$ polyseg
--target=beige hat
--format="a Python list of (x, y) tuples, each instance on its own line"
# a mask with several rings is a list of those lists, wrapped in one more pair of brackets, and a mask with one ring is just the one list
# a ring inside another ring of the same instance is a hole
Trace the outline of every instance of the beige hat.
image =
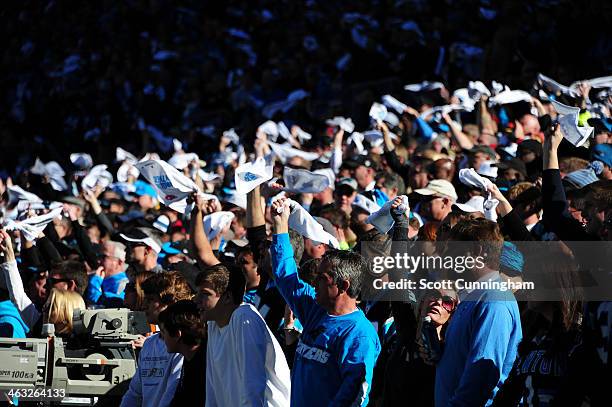
[(454, 186), (448, 181), (440, 179), (436, 179), (429, 182), (425, 188), (417, 189), (413, 191), (421, 195), (432, 195), (440, 197), (445, 197), (450, 198), (453, 202), (457, 200), (458, 197), (455, 190)]

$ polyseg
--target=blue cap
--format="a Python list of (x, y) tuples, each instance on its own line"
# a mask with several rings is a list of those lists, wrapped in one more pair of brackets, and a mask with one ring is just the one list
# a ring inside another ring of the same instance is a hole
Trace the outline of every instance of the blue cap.
[(594, 182), (598, 181), (598, 178), (593, 169), (589, 168), (577, 170), (566, 175), (563, 180), (570, 185), (578, 189), (582, 188)]
[(500, 270), (511, 277), (519, 275), (522, 273), (524, 265), (524, 257), (522, 253), (518, 250), (517, 246), (510, 242), (504, 241), (501, 252), (500, 261)]
[(602, 162), (608, 166), (608, 167), (612, 167), (612, 144), (598, 144), (593, 148), (592, 152), (592, 156), (593, 160), (597, 160)]
[(142, 196), (147, 195), (153, 198), (157, 198), (157, 193), (153, 186), (143, 181), (139, 180), (137, 180), (134, 184), (136, 188), (134, 193), (138, 196)]

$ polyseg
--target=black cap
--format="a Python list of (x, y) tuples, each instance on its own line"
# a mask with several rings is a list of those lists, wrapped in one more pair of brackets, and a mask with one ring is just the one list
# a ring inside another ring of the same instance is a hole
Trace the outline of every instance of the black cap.
[(523, 161), (517, 158), (511, 158), (511, 159), (504, 161), (498, 163), (497, 166), (500, 170), (513, 169), (519, 172), (525, 177), (527, 177), (527, 172), (525, 164)]
[(528, 152), (533, 152), (537, 156), (542, 156), (543, 150), (542, 144), (538, 141), (533, 139), (528, 139), (521, 142), (518, 146), (517, 151), (517, 155), (520, 156)]

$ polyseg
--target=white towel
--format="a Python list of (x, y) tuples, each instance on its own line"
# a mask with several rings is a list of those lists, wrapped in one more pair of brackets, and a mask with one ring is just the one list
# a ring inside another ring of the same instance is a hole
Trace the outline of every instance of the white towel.
[(204, 224), (204, 228), (207, 236), (209, 240), (213, 239), (220, 233), (231, 225), (231, 223), (235, 216), (234, 213), (227, 211), (222, 211), (218, 212), (214, 212), (210, 214), (205, 216), (203, 220)]
[(174, 167), (179, 170), (183, 170), (193, 161), (199, 161), (199, 156), (195, 153), (175, 153), (167, 162)]
[[(395, 222), (391, 214), (391, 207), (393, 203), (393, 199), (385, 203), (382, 208), (373, 213), (368, 217), (366, 222), (373, 225), (380, 233), (385, 234), (392, 228)], [(401, 195), (402, 201), (401, 205), (396, 209), (400, 212), (408, 214), (409, 210), (410, 210), (408, 198), (406, 195)]]
[(369, 117), (373, 120), (378, 123), (382, 123), (382, 122), (385, 118), (387, 114), (387, 108), (382, 104), (375, 102), (371, 105), (371, 107), (369, 113)]
[[(493, 184), (490, 180), (479, 175), (472, 167), (468, 169), (461, 169), (459, 172), (459, 180), (465, 185), (480, 189), (484, 191), (488, 191), (489, 186)], [(484, 213), (486, 218), (495, 222), (497, 218), (496, 208), (499, 203), (497, 199), (492, 198), (491, 194), (489, 191), (483, 205), (485, 211)]]
[(86, 153), (73, 153), (71, 154), (70, 155), (70, 160), (74, 166), (81, 170), (91, 168), (93, 164), (92, 156)]
[(193, 193), (200, 191), (194, 182), (165, 161), (159, 160), (149, 160), (149, 161), (138, 163), (136, 166), (146, 180), (153, 185), (157, 192), (159, 201), (174, 210), (181, 213), (185, 213), (187, 206), (187, 197)]
[(10, 204), (16, 204), (21, 201), (24, 201), (34, 203), (43, 202), (41, 198), (34, 194), (30, 192), (26, 191), (17, 185), (13, 185), (8, 187), (8, 195)]
[(274, 142), (268, 141), (268, 143), (275, 155), (279, 158), (282, 163), (285, 163), (289, 159), (296, 156), (302, 158), (307, 161), (313, 161), (317, 160), (320, 156), (319, 154), (311, 152), (307, 152), (294, 148), (289, 144), (279, 144)]
[(578, 148), (585, 143), (588, 138), (593, 134), (595, 128), (588, 126), (582, 127), (578, 125), (580, 110), (580, 108), (568, 106), (553, 100), (550, 102), (552, 102), (559, 116), (558, 122), (561, 127), (561, 131), (565, 139), (566, 139)]
[(323, 191), (330, 185), (328, 176), (323, 174), (319, 174), (302, 169), (295, 169), (288, 167), (284, 167), (283, 178), (285, 185), (284, 191), (295, 193), (318, 193)]
[(385, 95), (382, 97), (382, 101), (384, 105), (395, 110), (398, 114), (403, 114), (403, 113), (406, 109), (408, 106), (390, 95)]
[(237, 194), (245, 194), (250, 192), (258, 186), (272, 178), (273, 172), (273, 165), (266, 165), (265, 158), (259, 157), (254, 162), (250, 162), (243, 164), (236, 168), (235, 173), (235, 183)]
[(50, 181), (52, 188), (57, 191), (64, 191), (68, 188), (66, 183), (63, 177), (65, 176), (65, 172), (57, 162), (53, 161), (49, 162), (45, 164), (41, 160), (37, 158), (34, 165), (31, 169), (31, 173), (35, 174), (48, 177)]
[(46, 226), (56, 218), (61, 217), (63, 207), (57, 207), (46, 214), (29, 218), (22, 221), (18, 221), (8, 220), (5, 225), (6, 230), (20, 230), (27, 241), (35, 241), (40, 233), (44, 230)]
[(115, 158), (117, 162), (123, 162), (125, 161), (131, 164), (135, 164), (138, 160), (134, 155), (118, 146), (116, 149), (116, 158)]
[(420, 83), (405, 85), (403, 89), (413, 92), (429, 91), (438, 89), (442, 89), (444, 86), (443, 84), (439, 82), (434, 82), (424, 81)]
[(322, 225), (315, 220), (300, 204), (293, 200), (287, 199), (291, 211), (288, 222), (290, 228), (299, 233), (299, 234), (316, 242), (326, 244), (338, 249), (340, 244), (336, 238), (324, 230)]
[(83, 179), (81, 183), (81, 187), (85, 190), (94, 190), (98, 185), (103, 190), (107, 188), (113, 181), (113, 177), (111, 173), (107, 169), (107, 165), (98, 165), (93, 167), (87, 175)]
[(351, 118), (347, 118), (340, 116), (336, 116), (332, 119), (330, 119), (326, 120), (326, 124), (329, 126), (334, 126), (339, 127), (347, 133), (352, 133), (354, 130), (355, 126)]
[(353, 205), (359, 207), (363, 209), (370, 214), (371, 214), (377, 211), (381, 208), (376, 202), (367, 197), (362, 194), (357, 194), (352, 204)]
[(523, 90), (506, 90), (493, 97), (489, 99), (489, 106), (508, 104), (515, 103), (520, 101), (531, 102), (531, 95)]
[(127, 182), (129, 177), (131, 176), (135, 179), (137, 179), (140, 173), (140, 172), (134, 165), (135, 162), (131, 163), (125, 160), (118, 169), (116, 175), (118, 182), (123, 182), (121, 183)]

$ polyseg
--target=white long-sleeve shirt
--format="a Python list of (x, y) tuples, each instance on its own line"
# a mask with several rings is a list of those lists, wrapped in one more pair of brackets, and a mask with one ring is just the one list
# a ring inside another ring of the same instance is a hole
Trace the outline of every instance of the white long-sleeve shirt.
[(16, 261), (11, 261), (0, 264), (0, 269), (4, 279), (12, 301), (17, 308), (23, 320), (31, 331), (41, 317), (41, 313), (25, 292)]
[(155, 334), (145, 340), (139, 356), (137, 370), (130, 383), (128, 391), (124, 395), (120, 407), (142, 406), (147, 407), (165, 407), (171, 404), (180, 379), (183, 360), (183, 356), (178, 353), (168, 354), (164, 341), (159, 334)]
[(233, 312), (229, 324), (221, 328), (214, 322), (208, 322), (208, 335), (206, 377), (206, 407), (245, 406), (290, 406), (290, 372), (283, 351), (257, 310), (250, 304), (242, 304)]

